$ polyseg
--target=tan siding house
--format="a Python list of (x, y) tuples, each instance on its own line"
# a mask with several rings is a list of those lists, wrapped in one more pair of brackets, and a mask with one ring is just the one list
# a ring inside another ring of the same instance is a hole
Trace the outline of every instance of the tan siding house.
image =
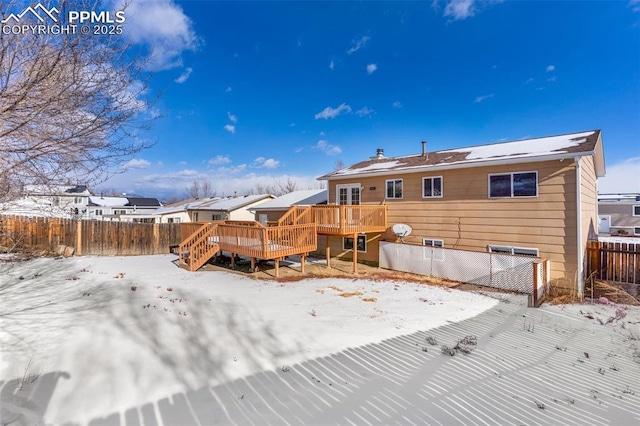
[(599, 235), (606, 236), (640, 237), (640, 194), (632, 193), (634, 194), (599, 194), (598, 203)]
[[(409, 156), (386, 158), (381, 155), (321, 177), (329, 181), (329, 203), (345, 204), (345, 190), (359, 192), (347, 196), (363, 204), (388, 204), (388, 226), (404, 222), (412, 227), (413, 233), (404, 239), (405, 243), (434, 245), (474, 251), (501, 251), (544, 257), (551, 261), (551, 277), (557, 286), (581, 289), (586, 241), (597, 234), (597, 177), (605, 175), (600, 130), (574, 134), (420, 154)], [(385, 233), (363, 235), (366, 251), (358, 253), (358, 259), (377, 262), (379, 240), (396, 241), (396, 235), (389, 229)], [(345, 250), (343, 238), (332, 238), (331, 252), (343, 257), (351, 257), (351, 250)]]

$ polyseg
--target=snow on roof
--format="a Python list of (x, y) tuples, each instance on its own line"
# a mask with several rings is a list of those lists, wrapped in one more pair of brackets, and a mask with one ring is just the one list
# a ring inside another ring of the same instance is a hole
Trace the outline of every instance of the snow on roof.
[(325, 189), (315, 189), (313, 190), (306, 190), (294, 191), (271, 200), (252, 208), (251, 210), (286, 210), (295, 205), (313, 205), (325, 202), (328, 200), (328, 191)]
[(202, 205), (192, 208), (194, 209), (203, 210), (226, 211), (231, 211), (262, 200), (272, 199), (274, 196), (267, 194), (259, 194), (257, 195), (251, 195), (232, 197), (221, 199), (207, 205)]
[(529, 161), (543, 160), (547, 157), (566, 155), (568, 157), (580, 154), (586, 155), (595, 151), (600, 134), (599, 130), (590, 131), (568, 134), (467, 147), (431, 152), (424, 156), (420, 154), (394, 157), (379, 159), (375, 158), (355, 164), (343, 169), (324, 175), (319, 179), (329, 179), (364, 174), (380, 173), (399, 170), (408, 171), (415, 171), (438, 167), (455, 166), (459, 167), (467, 165), (472, 166), (482, 163), (522, 159)]
[(640, 193), (622, 193), (620, 194), (598, 194), (598, 201), (609, 202), (635, 202), (640, 201)]
[(124, 207), (128, 203), (128, 199), (124, 197), (107, 197), (91, 196), (89, 198), (89, 202), (101, 207)]
[(91, 193), (85, 185), (35, 185), (29, 184), (24, 186), (24, 193), (28, 194), (37, 195), (65, 195), (69, 196), (84, 195), (91, 195)]
[(33, 200), (27, 199), (17, 199), (19, 200), (9, 201), (4, 203), (0, 203), (0, 213), (21, 216), (46, 217), (69, 218), (71, 217), (69, 211), (58, 206), (53, 206), (43, 203), (39, 203)]

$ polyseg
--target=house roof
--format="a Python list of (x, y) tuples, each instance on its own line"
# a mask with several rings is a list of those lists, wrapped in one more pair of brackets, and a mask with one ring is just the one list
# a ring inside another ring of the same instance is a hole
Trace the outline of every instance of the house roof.
[(251, 208), (251, 210), (260, 211), (269, 211), (288, 210), (291, 206), (298, 205), (313, 205), (327, 202), (328, 198), (328, 191), (325, 189), (316, 189), (312, 190), (308, 190), (294, 191), (271, 200)]
[(260, 201), (276, 198), (272, 195), (268, 194), (260, 194), (256, 195), (249, 195), (224, 198), (207, 204), (203, 203), (202, 205), (190, 207), (190, 210), (202, 210), (221, 211), (228, 212), (236, 210)]
[(89, 205), (95, 206), (106, 207), (124, 207), (128, 201), (128, 199), (124, 197), (108, 197), (90, 196), (89, 199)]
[(636, 204), (640, 202), (640, 193), (622, 193), (618, 194), (598, 194), (598, 201), (608, 203), (631, 203)]
[(91, 195), (91, 193), (88, 189), (86, 185), (30, 185), (25, 185), (24, 190), (25, 194), (40, 195), (63, 195), (67, 196), (86, 195)]
[(128, 202), (124, 205), (126, 206), (149, 207), (159, 207), (163, 205), (155, 198), (141, 197), (127, 197)]
[(596, 174), (603, 177), (605, 171), (600, 129), (582, 132), (482, 145), (430, 152), (425, 155), (419, 154), (386, 158), (372, 158), (322, 176), (318, 179), (325, 180), (344, 179), (362, 175), (385, 175), (396, 174), (400, 171), (405, 172), (416, 172), (456, 168), (477, 167), (498, 164), (509, 164), (569, 158), (587, 155), (595, 155)]

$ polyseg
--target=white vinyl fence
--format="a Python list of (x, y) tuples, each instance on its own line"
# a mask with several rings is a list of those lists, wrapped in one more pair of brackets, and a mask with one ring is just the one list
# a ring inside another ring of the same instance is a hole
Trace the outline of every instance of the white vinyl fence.
[(485, 286), (528, 294), (539, 300), (544, 295), (545, 283), (548, 282), (548, 262), (536, 257), (470, 251), (454, 249), (385, 242), (380, 242), (380, 267), (388, 269), (412, 273)]

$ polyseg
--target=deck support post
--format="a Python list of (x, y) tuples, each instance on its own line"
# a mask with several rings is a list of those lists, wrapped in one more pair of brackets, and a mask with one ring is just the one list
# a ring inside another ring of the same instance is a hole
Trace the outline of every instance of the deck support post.
[(233, 268), (235, 265), (235, 253), (232, 252), (231, 255), (231, 263), (230, 263)]
[(301, 273), (303, 273), (304, 275), (305, 269), (305, 264), (306, 256), (305, 254), (301, 254)]
[(256, 259), (255, 257), (251, 257), (251, 272), (255, 272), (255, 267)]
[(353, 273), (357, 273), (357, 252), (358, 252), (357, 248), (357, 244), (358, 234), (354, 232), (353, 239)]
[(326, 235), (325, 241), (326, 243), (326, 253), (327, 267), (330, 268), (331, 268), (330, 261), (330, 235)]
[(279, 266), (280, 258), (276, 258), (274, 259), (275, 269), (275, 277), (278, 278), (279, 276)]

